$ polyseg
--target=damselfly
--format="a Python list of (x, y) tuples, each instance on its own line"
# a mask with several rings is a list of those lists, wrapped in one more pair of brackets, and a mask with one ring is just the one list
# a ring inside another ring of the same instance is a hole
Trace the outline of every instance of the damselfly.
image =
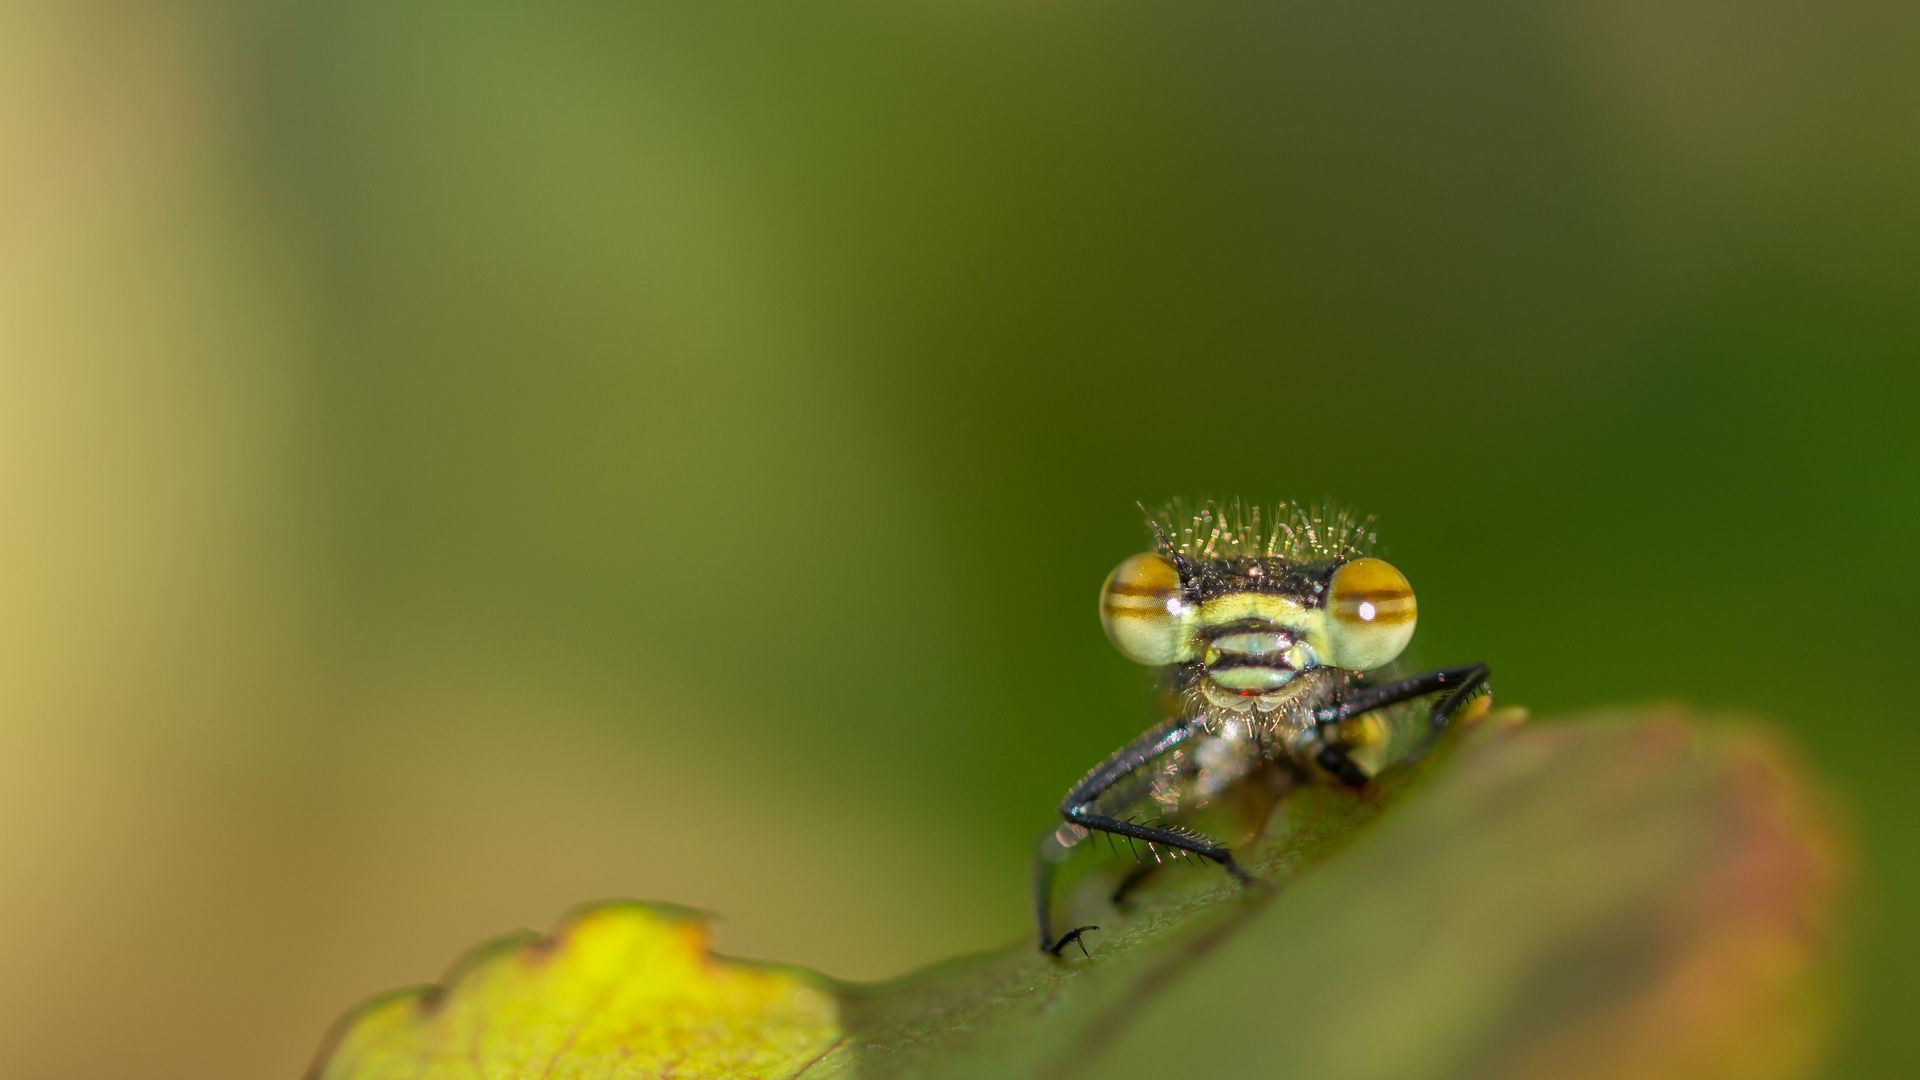
[(1149, 516), (1154, 550), (1127, 558), (1108, 576), (1100, 595), (1101, 620), (1111, 641), (1127, 658), (1161, 669), (1167, 718), (1110, 756), (1070, 790), (1059, 809), (1066, 823), (1043, 839), (1036, 866), (1035, 901), (1040, 949), (1056, 956), (1094, 926), (1075, 927), (1055, 938), (1050, 927), (1054, 868), (1077, 843), (1096, 833), (1144, 846), (1155, 864), (1165, 852), (1213, 861), (1244, 883), (1254, 882), (1222, 842), (1180, 822), (1182, 815), (1252, 785), (1328, 780), (1359, 788), (1406, 749), (1368, 723), (1394, 704), (1440, 694), (1420, 726), (1423, 738), (1444, 728), (1458, 707), (1485, 686), (1489, 668), (1481, 662), (1402, 677), (1393, 666), (1413, 634), (1418, 606), (1405, 575), (1371, 553), (1376, 538), (1365, 521), (1343, 512), (1285, 504), (1263, 515), (1259, 508), (1205, 502), (1191, 508), (1177, 501)]

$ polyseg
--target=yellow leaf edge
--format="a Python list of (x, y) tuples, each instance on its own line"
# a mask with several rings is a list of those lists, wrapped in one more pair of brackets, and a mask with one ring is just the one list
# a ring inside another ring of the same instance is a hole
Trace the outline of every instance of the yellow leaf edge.
[(592, 903), (571, 910), (548, 934), (520, 931), (480, 944), (455, 962), (440, 982), (377, 994), (349, 1011), (328, 1030), (305, 1080), (375, 1080), (522, 1075), (575, 1080), (666, 1074), (684, 1079), (789, 1077), (823, 1057), (843, 1039), (836, 982), (807, 968), (720, 956), (711, 950), (714, 915), (677, 905), (623, 900)]

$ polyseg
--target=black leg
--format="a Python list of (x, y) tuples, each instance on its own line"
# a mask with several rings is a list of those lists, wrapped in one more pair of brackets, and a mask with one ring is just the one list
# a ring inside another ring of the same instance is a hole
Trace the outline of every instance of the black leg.
[(1085, 828), (1173, 848), (1216, 862), (1243, 883), (1251, 884), (1253, 879), (1238, 866), (1227, 849), (1200, 834), (1152, 826), (1092, 813), (1079, 807), (1066, 811), (1068, 820)]
[(1319, 711), (1315, 719), (1323, 727), (1381, 708), (1444, 690), (1452, 691), (1435, 704), (1429, 720), (1436, 731), (1444, 728), (1460, 705), (1486, 684), (1490, 669), (1484, 662), (1430, 671), (1389, 684), (1369, 689)]
[[(1177, 850), (1218, 863), (1241, 882), (1250, 884), (1255, 880), (1238, 866), (1227, 849), (1200, 834), (1140, 824), (1093, 812), (1094, 800), (1140, 768), (1192, 736), (1197, 729), (1191, 717), (1164, 721), (1112, 755), (1070, 790), (1059, 810), (1067, 821), (1089, 831), (1099, 831)], [(1078, 931), (1073, 931), (1056, 941), (1052, 938), (1050, 921), (1052, 864), (1047, 845), (1056, 842), (1051, 836), (1043, 840), (1036, 862), (1034, 903), (1041, 950), (1055, 954), (1071, 940), (1078, 940)]]
[(1192, 718), (1175, 718), (1163, 722), (1134, 739), (1092, 770), (1066, 794), (1062, 804), (1063, 815), (1072, 806), (1088, 802), (1108, 790), (1122, 779), (1156, 757), (1166, 752), (1192, 736), (1197, 729)]
[(1323, 745), (1315, 757), (1318, 764), (1345, 785), (1356, 789), (1365, 787), (1369, 780), (1368, 775), (1340, 748)]
[(1085, 931), (1101, 929), (1096, 925), (1086, 925), (1071, 929), (1050, 947), (1043, 947), (1048, 952), (1057, 957), (1061, 955), (1062, 951), (1067, 945), (1077, 943), (1082, 948), (1083, 956), (1090, 958), (1090, 954), (1085, 945), (1083, 936)]
[[(1136, 770), (1190, 738), (1197, 731), (1192, 718), (1164, 721), (1109, 757), (1072, 788), (1059, 809), (1067, 821), (1089, 831), (1099, 831), (1170, 848), (1216, 862), (1243, 883), (1250, 884), (1255, 880), (1237, 865), (1228, 849), (1200, 834), (1146, 825), (1093, 812), (1093, 804), (1098, 798)], [(1443, 729), (1460, 706), (1485, 684), (1490, 670), (1484, 662), (1428, 672), (1365, 691), (1316, 712), (1315, 720), (1323, 728), (1377, 709), (1442, 691), (1448, 691), (1429, 713), (1434, 730)], [(1046, 845), (1060, 843), (1049, 835), (1035, 861), (1034, 900), (1040, 950), (1056, 955), (1070, 943), (1079, 942), (1084, 951), (1083, 932), (1097, 927), (1078, 927), (1054, 941), (1050, 924), (1053, 860)], [(1365, 786), (1368, 776), (1337, 746), (1322, 746), (1315, 756), (1318, 765), (1352, 788)], [(1131, 877), (1115, 892), (1116, 904), (1134, 881)]]

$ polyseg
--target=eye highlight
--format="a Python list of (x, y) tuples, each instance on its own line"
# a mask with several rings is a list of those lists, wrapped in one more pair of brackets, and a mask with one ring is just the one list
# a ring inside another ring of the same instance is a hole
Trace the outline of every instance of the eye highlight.
[(1124, 560), (1107, 578), (1101, 593), (1101, 621), (1109, 638), (1122, 654), (1139, 663), (1151, 665), (1172, 664), (1191, 657), (1191, 611), (1181, 600), (1179, 572), (1171, 561), (1156, 553), (1143, 553)]
[(1381, 559), (1366, 557), (1347, 562), (1335, 572), (1328, 586), (1325, 627), (1331, 665), (1352, 670), (1366, 670), (1387, 664), (1398, 656), (1414, 633), (1418, 607), (1409, 582), (1396, 568)]

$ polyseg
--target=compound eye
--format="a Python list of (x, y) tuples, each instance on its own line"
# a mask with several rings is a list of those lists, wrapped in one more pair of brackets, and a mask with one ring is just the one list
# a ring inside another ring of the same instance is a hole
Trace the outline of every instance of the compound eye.
[(1329, 583), (1325, 625), (1331, 666), (1352, 670), (1368, 670), (1389, 663), (1401, 653), (1415, 630), (1417, 607), (1414, 594), (1407, 579), (1388, 562), (1370, 557), (1350, 561), (1336, 570)]
[(1179, 573), (1171, 561), (1155, 553), (1142, 553), (1123, 561), (1107, 578), (1101, 593), (1101, 620), (1110, 639), (1123, 655), (1141, 664), (1162, 665), (1191, 658), (1191, 612), (1181, 600)]

